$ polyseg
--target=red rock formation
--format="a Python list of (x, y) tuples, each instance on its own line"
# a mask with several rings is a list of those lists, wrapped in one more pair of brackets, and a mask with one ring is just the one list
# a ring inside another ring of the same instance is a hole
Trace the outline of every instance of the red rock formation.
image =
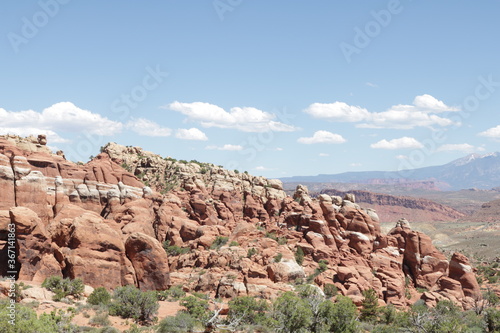
[[(298, 282), (311, 275), (317, 285), (335, 284), (341, 293), (350, 297), (358, 304), (363, 300), (362, 291), (374, 288), (383, 302), (404, 306), (408, 305), (407, 290), (422, 286), (430, 290), (423, 296), (430, 304), (443, 296), (466, 305), (480, 291), (466, 258), (457, 254), (449, 263), (424, 234), (411, 230), (408, 223), (400, 222), (387, 236), (381, 233), (377, 213), (359, 206), (360, 194), (341, 197), (323, 194), (317, 200), (310, 197), (305, 186), (299, 186), (293, 198), (285, 196), (280, 182), (226, 170), (209, 164), (176, 162), (135, 148), (109, 144), (97, 158), (85, 165), (77, 165), (49, 153), (43, 143), (0, 137), (0, 246), (5, 244), (6, 225), (11, 221), (17, 225), (17, 245), (19, 250), (20, 278), (41, 281), (52, 274), (82, 278), (88, 285), (113, 288), (119, 285), (134, 284), (144, 290), (166, 288), (170, 285), (182, 284), (184, 289), (210, 292), (219, 297), (242, 295), (273, 297), (279, 292), (292, 289), (291, 283)], [(120, 164), (124, 165), (164, 194), (143, 186), (132, 173), (123, 169)], [(299, 247), (304, 254), (303, 263), (297, 264), (296, 255)], [(162, 246), (164, 240), (170, 248), (168, 257)]]

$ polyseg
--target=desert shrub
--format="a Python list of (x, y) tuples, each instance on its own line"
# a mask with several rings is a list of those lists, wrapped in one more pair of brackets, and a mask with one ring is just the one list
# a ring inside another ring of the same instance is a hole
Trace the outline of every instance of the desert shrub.
[(117, 329), (113, 327), (107, 326), (109, 327), (104, 327), (99, 330), (98, 333), (119, 333), (121, 332)]
[(186, 312), (195, 319), (202, 321), (206, 320), (209, 314), (209, 304), (207, 300), (199, 298), (195, 296), (188, 296), (181, 299), (180, 305), (186, 308)]
[(328, 283), (324, 285), (324, 293), (327, 298), (330, 298), (337, 295), (338, 293), (338, 289), (335, 285)]
[(486, 311), (484, 316), (487, 327), (489, 332), (499, 332), (500, 330), (500, 311), (494, 308), (488, 308)]
[(135, 287), (133, 286), (125, 286), (116, 288), (113, 295), (113, 300), (110, 305), (110, 314), (120, 316), (123, 318), (131, 318), (139, 322), (142, 322), (148, 324), (154, 321), (159, 305), (156, 294), (154, 291), (143, 292)]
[(367, 290), (362, 292), (364, 298), (362, 302), (362, 308), (360, 312), (360, 319), (364, 321), (373, 321), (377, 320), (379, 311), (378, 301), (378, 297), (376, 291), (372, 289)]
[(230, 245), (228, 246), (239, 246), (239, 243), (236, 241), (231, 241)]
[(302, 333), (310, 332), (309, 328), (312, 322), (313, 313), (308, 303), (292, 292), (286, 292), (280, 296), (274, 302), (271, 316), (274, 321), (274, 332), (283, 333)]
[(328, 261), (321, 259), (318, 263), (319, 267), (319, 271), (322, 272), (326, 271), (328, 268)]
[(168, 240), (162, 243), (164, 249), (168, 255), (172, 256), (176, 256), (187, 253), (190, 251), (190, 248), (183, 248), (179, 246), (175, 245), (170, 245), (170, 241)]
[(277, 241), (279, 245), (286, 245), (288, 241), (289, 240), (285, 237), (281, 237), (277, 238)]
[[(30, 333), (34, 332), (45, 333), (51, 333), (58, 332), (56, 321), (52, 319), (49, 315), (41, 315), (38, 318), (34, 310), (19, 304), (15, 304), (15, 310), (12, 311), (12, 306), (8, 299), (0, 301), (0, 321), (2, 324), (0, 327), (0, 332), (5, 333)], [(14, 311), (15, 313), (15, 320), (11, 321), (12, 317), (9, 315)]]
[(281, 262), (283, 256), (282, 253), (278, 253), (274, 258), (274, 261), (277, 263)]
[(157, 294), (158, 300), (163, 301), (167, 300), (170, 301), (174, 301), (178, 300), (186, 295), (186, 293), (182, 288), (181, 286), (173, 286), (166, 290), (162, 291), (158, 291)]
[(157, 331), (159, 333), (178, 333), (193, 332), (195, 328), (200, 326), (201, 324), (187, 312), (179, 312), (174, 316), (166, 317), (160, 322), (159, 327)]
[(229, 322), (233, 322), (237, 321), (241, 325), (266, 325), (269, 321), (267, 314), (269, 307), (265, 300), (259, 300), (253, 297), (247, 296), (241, 296), (233, 299), (228, 303), (229, 310), (228, 314), (228, 318)]
[(276, 241), (278, 241), (278, 237), (277, 237), (275, 232), (266, 232), (265, 237), (270, 238)]
[(109, 315), (108, 312), (104, 311), (105, 312), (100, 312), (95, 314), (94, 316), (90, 318), (89, 323), (90, 324), (94, 326), (107, 326), (111, 325), (111, 323), (109, 319)]
[(103, 287), (98, 287), (91, 293), (87, 299), (87, 303), (94, 305), (107, 305), (109, 304), (111, 300), (111, 296), (109, 292)]
[(249, 248), (247, 252), (247, 258), (251, 258), (254, 255), (258, 253), (257, 249), (253, 248)]
[(84, 285), (82, 280), (78, 278), (71, 280), (68, 278), (63, 279), (59, 276), (53, 276), (45, 279), (41, 286), (55, 293), (54, 300), (59, 301), (64, 298), (70, 295), (76, 298), (80, 298), (82, 296), (84, 289)]
[(218, 249), (224, 245), (228, 242), (228, 237), (222, 236), (217, 236), (213, 243), (211, 244), (210, 249)]
[(352, 300), (344, 296), (337, 296), (336, 302), (334, 303), (329, 300), (326, 300), (319, 304), (318, 310), (315, 318), (315, 322), (313, 331), (319, 333), (336, 332), (353, 333), (358, 332), (358, 320), (357, 322), (358, 313), (357, 309)]
[(295, 259), (298, 264), (301, 265), (303, 264), (304, 258), (305, 256), (303, 251), (301, 247), (297, 247), (297, 249), (295, 253)]

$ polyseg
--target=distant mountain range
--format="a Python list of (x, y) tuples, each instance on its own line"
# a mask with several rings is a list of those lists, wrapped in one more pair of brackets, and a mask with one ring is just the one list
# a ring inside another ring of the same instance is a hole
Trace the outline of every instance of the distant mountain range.
[(292, 182), (315, 183), (355, 183), (378, 184), (399, 184), (419, 182), (423, 181), (428, 182), (433, 182), (437, 189), (446, 190), (456, 190), (472, 188), (483, 189), (490, 189), (494, 187), (500, 186), (500, 153), (496, 152), (482, 155), (478, 154), (472, 154), (443, 165), (420, 168), (410, 170), (396, 171), (381, 171), (349, 172), (337, 174), (322, 174), (315, 176), (299, 176), (280, 178), (283, 182), (288, 183)]

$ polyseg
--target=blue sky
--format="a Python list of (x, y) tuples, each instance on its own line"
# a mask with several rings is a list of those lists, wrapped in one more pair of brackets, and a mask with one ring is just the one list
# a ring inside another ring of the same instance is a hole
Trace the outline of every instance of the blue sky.
[(370, 170), (392, 170), (442, 164), (472, 152), (484, 154), (498, 150), (500, 135), (500, 45), (498, 41), (500, 2), (494, 1), (475, 3), (468, 1), (314, 1), (214, 0), (194, 2), (180, 1), (87, 1), (67, 0), (11, 1), (3, 2), (0, 14), (0, 133), (32, 134), (47, 133), (50, 147), (64, 150), (70, 160), (86, 160), (108, 141), (137, 146), (164, 156), (208, 162), (271, 177)]

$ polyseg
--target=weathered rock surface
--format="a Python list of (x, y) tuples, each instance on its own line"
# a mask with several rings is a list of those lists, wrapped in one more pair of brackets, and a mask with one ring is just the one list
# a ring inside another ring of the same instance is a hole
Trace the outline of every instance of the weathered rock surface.
[(323, 194), (316, 199), (310, 197), (306, 186), (298, 186), (293, 198), (286, 196), (280, 181), (256, 177), (197, 161), (187, 162), (164, 158), (136, 147), (126, 147), (111, 143), (104, 147), (102, 153), (86, 165), (77, 165), (49, 152), (43, 139), (0, 137), (0, 242), (2, 259), (6, 254), (6, 227), (10, 222), (16, 225), (19, 277), (26, 280), (42, 281), (52, 275), (83, 279), (85, 283), (94, 287), (103, 286), (110, 289), (120, 285), (133, 284), (144, 290), (163, 289), (179, 283), (186, 290), (209, 292), (218, 297), (249, 295), (271, 298), (310, 276), (319, 287), (333, 283), (341, 294), (349, 296), (358, 304), (363, 300), (362, 292), (371, 288), (376, 290), (382, 302), (405, 306), (409, 304), (406, 296), (408, 289), (417, 294), (416, 287), (428, 288), (423, 297), (430, 305), (441, 297), (466, 305), (480, 291), (467, 258), (456, 253), (450, 263), (432, 244), (429, 237), (411, 229), (409, 223), (401, 221), (386, 235), (382, 234), (378, 214), (373, 210), (360, 207), (360, 194), (337, 196)]

